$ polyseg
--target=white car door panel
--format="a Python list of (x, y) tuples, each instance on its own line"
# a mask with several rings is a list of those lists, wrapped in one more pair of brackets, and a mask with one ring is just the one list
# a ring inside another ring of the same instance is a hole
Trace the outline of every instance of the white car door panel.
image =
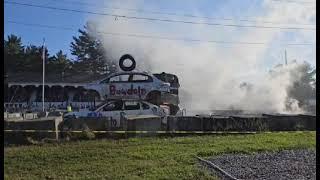
[(111, 125), (114, 127), (120, 127), (120, 114), (122, 111), (122, 101), (112, 101), (106, 104), (106, 105), (101, 107), (98, 111), (103, 117), (110, 117), (111, 119)]
[(149, 75), (140, 74), (136, 73), (138, 74), (133, 74), (131, 81), (132, 83), (131, 85), (132, 89), (133, 89), (137, 91), (137, 95), (135, 95), (141, 99), (145, 99), (146, 95), (152, 90), (153, 86), (153, 81), (152, 77), (148, 76)]
[(130, 75), (128, 74), (124, 74), (117, 76), (111, 77), (108, 84), (107, 83), (108, 89), (107, 87), (108, 90), (106, 91), (109, 97), (119, 97), (131, 99), (144, 99), (148, 93), (149, 92), (151, 91), (153, 87), (152, 83), (152, 77), (143, 74), (137, 73), (138, 74), (131, 73)]

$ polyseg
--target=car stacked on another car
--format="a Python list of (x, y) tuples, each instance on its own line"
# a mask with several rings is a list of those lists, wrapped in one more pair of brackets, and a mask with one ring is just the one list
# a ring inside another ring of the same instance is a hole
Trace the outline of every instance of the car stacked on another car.
[(143, 100), (149, 102), (158, 106), (162, 104), (167, 104), (170, 108), (170, 114), (174, 115), (178, 112), (179, 108), (179, 103), (178, 88), (180, 87), (178, 79), (176, 75), (166, 73), (154, 74), (147, 72), (129, 71), (131, 72), (123, 72), (115, 73), (110, 75), (104, 79), (95, 83), (90, 84), (85, 88), (95, 90), (99, 92), (103, 99), (117, 98)]

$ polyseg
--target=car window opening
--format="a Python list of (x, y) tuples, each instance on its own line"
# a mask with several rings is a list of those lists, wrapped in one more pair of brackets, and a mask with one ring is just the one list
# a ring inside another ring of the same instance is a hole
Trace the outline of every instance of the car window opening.
[(148, 104), (144, 103), (142, 103), (142, 108), (145, 109), (149, 109), (150, 107)]
[(140, 105), (139, 102), (133, 102), (135, 101), (131, 102), (127, 102), (123, 103), (125, 104), (125, 110), (139, 110), (140, 109)]
[(171, 88), (172, 87), (179, 88), (180, 86), (179, 81), (176, 75), (166, 73), (162, 72), (164, 73), (154, 74), (152, 74), (160, 80), (164, 82), (170, 83)]
[(152, 82), (152, 78), (150, 76), (139, 74), (134, 74), (134, 75), (130, 77), (130, 81), (133, 82)]
[(97, 109), (96, 107), (97, 110), (101, 108), (103, 106), (102, 110), (105, 111), (121, 111), (122, 109), (122, 105), (124, 104), (120, 101), (113, 101), (109, 102), (110, 103), (100, 105)]

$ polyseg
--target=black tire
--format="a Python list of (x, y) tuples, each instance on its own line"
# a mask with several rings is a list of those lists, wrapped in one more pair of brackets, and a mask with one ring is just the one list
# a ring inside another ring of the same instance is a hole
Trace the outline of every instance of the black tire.
[(160, 105), (161, 103), (161, 96), (160, 92), (150, 92), (147, 97), (147, 99), (146, 97), (147, 101), (155, 105)]
[(179, 106), (171, 104), (169, 105), (170, 109), (170, 115), (176, 115), (179, 110)]
[[(130, 71), (134, 70), (136, 66), (136, 62), (132, 56), (128, 54), (123, 55), (120, 59), (119, 62), (119, 64), (120, 68), (124, 71)], [(132, 64), (131, 66), (127, 67), (123, 64), (126, 59), (127, 61), (127, 59), (131, 60)]]

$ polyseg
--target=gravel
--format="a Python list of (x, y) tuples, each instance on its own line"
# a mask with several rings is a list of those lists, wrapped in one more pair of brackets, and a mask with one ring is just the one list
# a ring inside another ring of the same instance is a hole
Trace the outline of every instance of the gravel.
[[(296, 179), (302, 180), (309, 179), (316, 179), (316, 154), (315, 150), (285, 150), (280, 152), (274, 153), (270, 152), (260, 153), (252, 155), (238, 154), (228, 154), (217, 157), (207, 159), (234, 177), (238, 179), (258, 180), (262, 179), (267, 180), (271, 180), (278, 179), (276, 180), (291, 179), (289, 180)], [(222, 175), (224, 174), (218, 173), (215, 169), (211, 168), (211, 172), (212, 171), (222, 179), (228, 179)], [(206, 167), (210, 167), (207, 164)]]

